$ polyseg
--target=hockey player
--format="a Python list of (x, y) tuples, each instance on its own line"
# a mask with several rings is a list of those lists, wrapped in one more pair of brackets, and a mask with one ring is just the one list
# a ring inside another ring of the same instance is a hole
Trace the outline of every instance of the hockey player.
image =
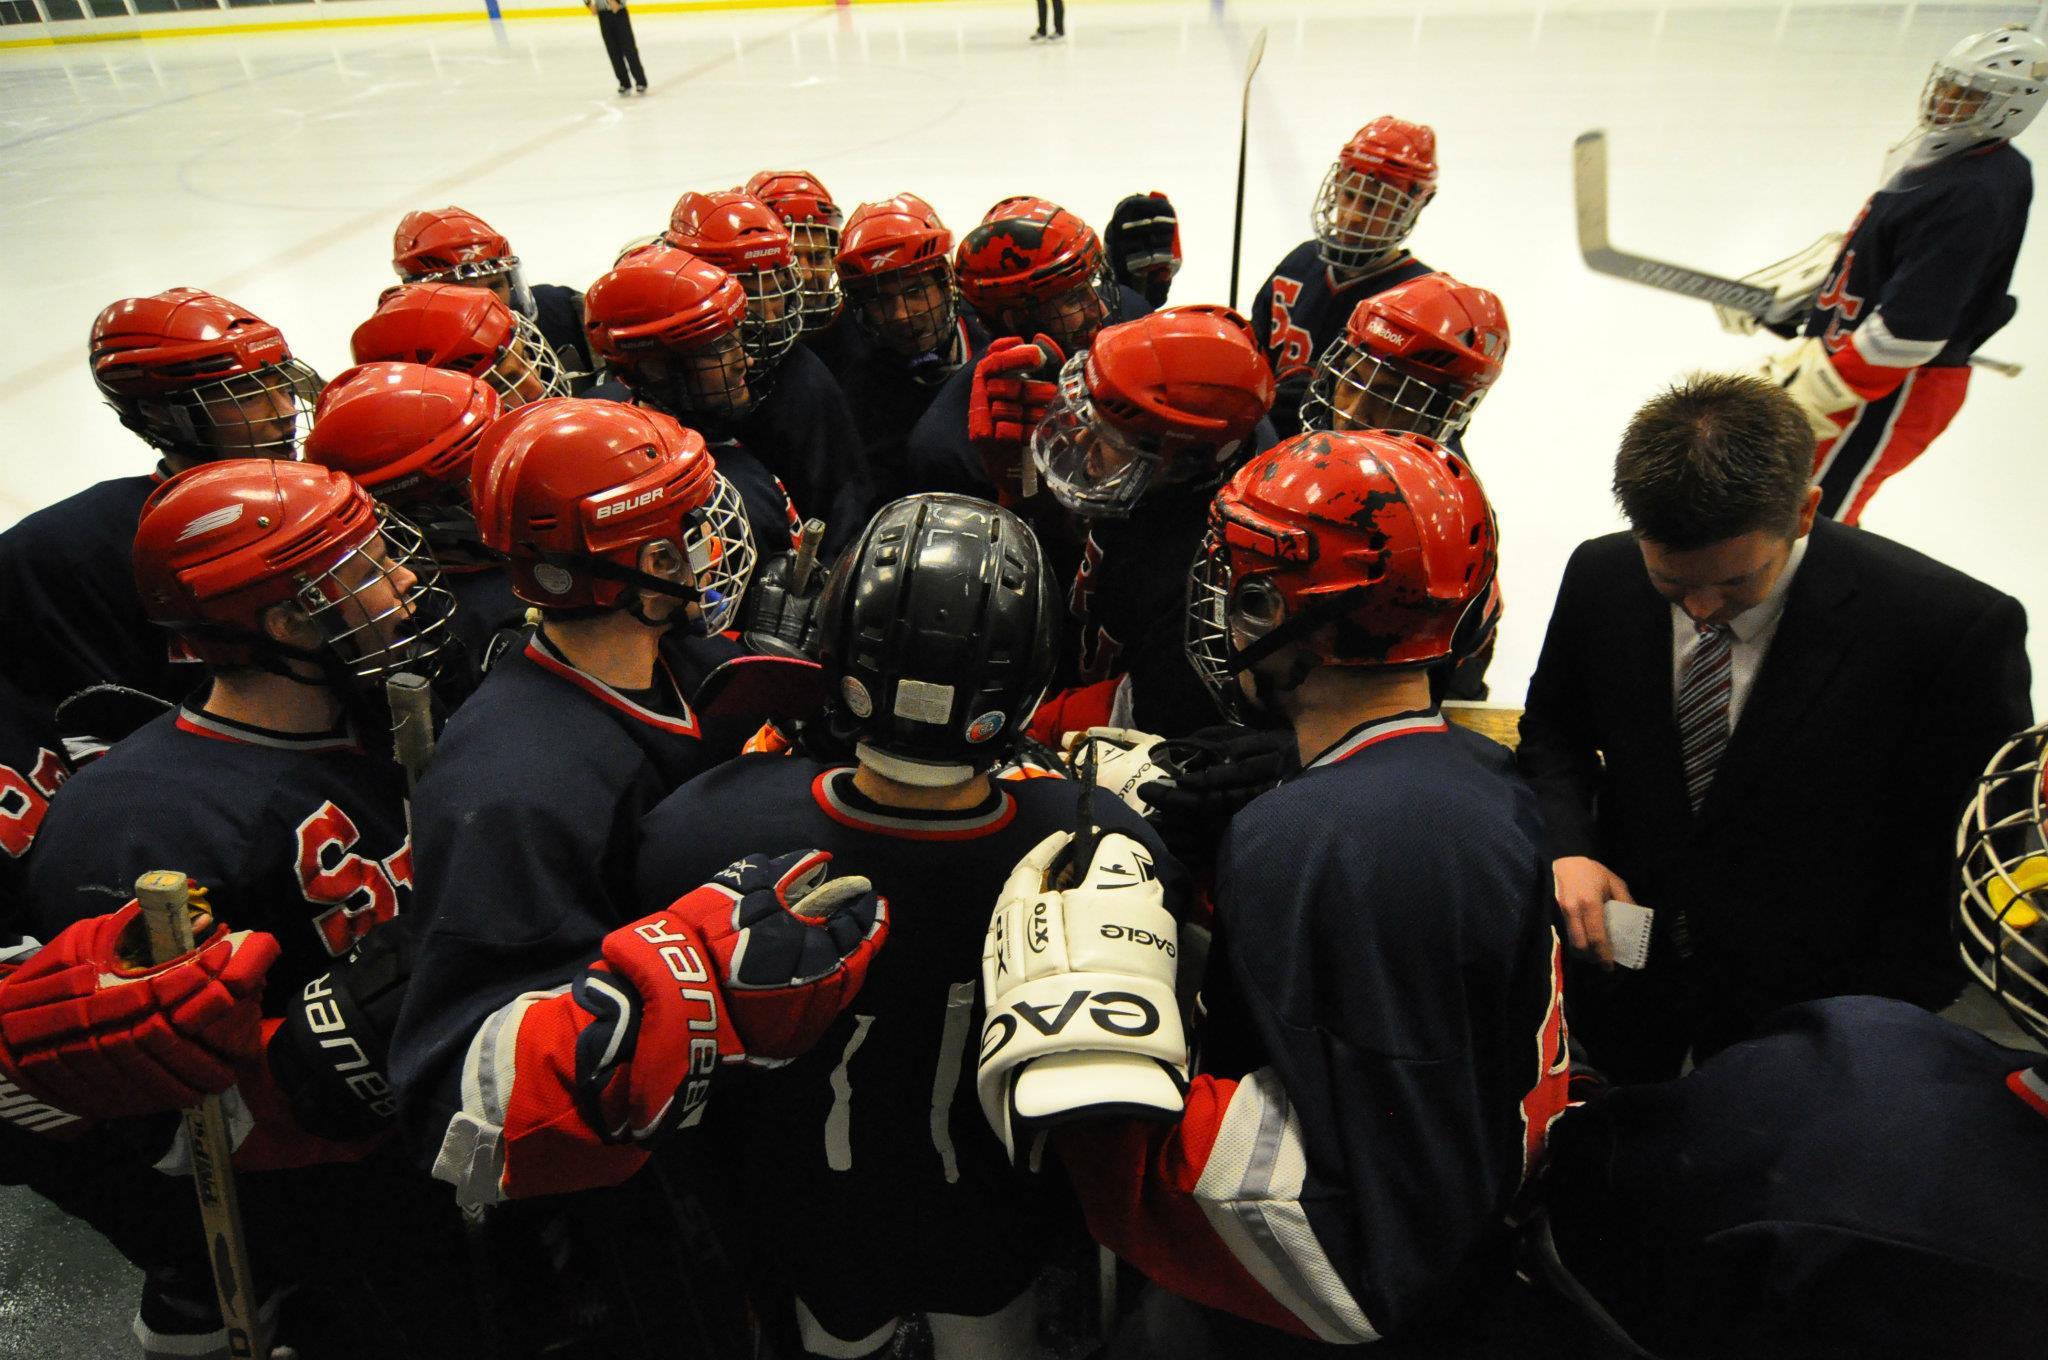
[[(1215, 950), (1205, 979), (1200, 1071), (1181, 1098), (1169, 1078), (1186, 1049), (1111, 1025), (1047, 1027), (1024, 1023), (1038, 1006), (1073, 988), (1155, 997), (1175, 982), (1172, 958), (1148, 941), (1161, 928), (1156, 886), (1103, 872), (1125, 848), (1111, 835), (1093, 851), (1092, 888), (1060, 891), (1045, 872), (1065, 844), (1045, 843), (1011, 877), (992, 922), (979, 1090), (993, 1123), (1019, 1140), (1050, 1123), (1097, 1238), (1170, 1290), (1220, 1313), (1156, 1295), (1144, 1302), (1126, 1353), (1269, 1356), (1382, 1338), (1437, 1356), (1487, 1328), (1510, 1281), (1503, 1216), (1534, 1165), (1567, 1081), (1557, 938), (1549, 923), (1549, 880), (1534, 803), (1501, 747), (1446, 723), (1430, 702), (1426, 671), (1476, 644), (1496, 563), (1492, 510), (1459, 458), (1420, 436), (1372, 433), (1300, 435), (1253, 459), (1219, 492), (1190, 584), (1189, 655), (1227, 710), (1291, 728), (1307, 767), (1237, 813), (1217, 854)], [(1134, 1106), (1178, 1116), (1170, 1126), (1129, 1120)]]
[[(805, 1005), (821, 1028), (855, 989), (886, 918), (858, 879), (828, 885), (815, 855), (745, 866), (651, 917), (636, 909), (631, 891), (640, 817), (680, 783), (735, 753), (751, 728), (703, 716), (689, 702), (715, 634), (729, 626), (753, 550), (737, 500), (696, 435), (659, 413), (595, 400), (540, 403), (494, 423), (479, 450), (472, 483), (485, 544), (508, 556), (514, 587), (542, 616), (525, 649), (502, 656), (450, 722), (417, 796), (423, 941), (392, 1052), (403, 1118), (421, 1157), (471, 1205), (618, 1185), (636, 1174), (671, 1131), (699, 1120), (716, 1069), (744, 1057), (791, 1057), (805, 1037)], [(532, 1262), (543, 1240), (602, 1243), (598, 1256), (618, 1259), (622, 1221), (663, 1194), (658, 1173), (616, 1196), (581, 1197), (489, 1219), (499, 1253), (533, 1269), (533, 1287), (510, 1297), (539, 1311), (506, 1319), (521, 1355), (573, 1342), (579, 1354), (624, 1354), (575, 1311), (575, 1293)], [(783, 909), (817, 888), (841, 912), (827, 928), (791, 927)], [(782, 945), (830, 938), (837, 948), (808, 986)], [(734, 958), (735, 898), (743, 915), (763, 908), (747, 959)], [(745, 963), (781, 970), (778, 987), (763, 988)]]
[(536, 326), (564, 367), (572, 391), (579, 392), (595, 380), (594, 367), (584, 343), (582, 297), (573, 289), (559, 285), (526, 285), (520, 261), (505, 237), (473, 214), (453, 206), (407, 213), (394, 233), (393, 268), (402, 282), (466, 284), (486, 288)]
[(1857, 216), (1816, 294), (1808, 280), (1785, 280), (1779, 286), (1789, 305), (1810, 298), (1800, 343), (1769, 361), (1768, 373), (1800, 403), (1817, 435), (1815, 475), (1823, 494), (1820, 514), (1854, 525), (1880, 485), (1919, 456), (1952, 420), (1965, 398), (1971, 355), (2013, 317), (2018, 303), (2007, 293), (2031, 204), (2030, 162), (2010, 144), (2048, 102), (2048, 42), (2014, 24), (1964, 39), (1934, 64), (1923, 89), (1918, 125), (1887, 157), (1884, 182)]
[[(1022, 476), (1029, 436), (1051, 399), (1060, 365), (1106, 324), (1141, 316), (1152, 310), (1142, 297), (1112, 282), (1096, 232), (1074, 214), (1044, 199), (1016, 196), (999, 201), (957, 247), (955, 270), (960, 293), (996, 339), (965, 368), (948, 379), (911, 432), (906, 454), (910, 490), (947, 490), (1019, 504), (1025, 497)], [(1056, 561), (1064, 554), (1048, 542)]]
[(570, 380), (553, 348), (531, 321), (484, 288), (447, 284), (418, 284), (393, 287), (381, 295), (377, 310), (351, 334), (351, 347), (356, 363), (417, 362), (484, 379), (498, 393), (507, 411), (536, 400), (571, 395)]
[[(397, 1158), (372, 1155), (389, 1120), (382, 1050), (403, 968), (392, 932), (412, 893), (412, 860), (398, 767), (372, 747), (385, 722), (365, 701), (373, 686), (399, 668), (430, 674), (445, 632), (447, 604), (416, 532), (342, 474), (302, 463), (239, 459), (205, 464), (170, 479), (145, 502), (134, 545), (137, 582), (148, 614), (205, 663), (211, 683), (176, 710), (138, 729), (73, 778), (50, 804), (28, 863), (26, 895), (43, 939), (126, 903), (141, 872), (175, 867), (205, 891), (206, 908), (231, 931), (263, 931), (277, 959), (264, 975), (261, 1058), (252, 1033), (213, 1062), (235, 1062), (243, 1213), (263, 1289), (303, 1282), (280, 1323), (280, 1338), (306, 1355), (342, 1356), (407, 1344), (448, 1345), (462, 1291), (435, 1262), (459, 1244), (459, 1221), (444, 1193)], [(180, 1252), (148, 1264), (141, 1333), (150, 1353), (203, 1354), (222, 1343), (205, 1266)], [(103, 1107), (73, 1113), (118, 1113), (120, 1100), (185, 1094), (198, 1082), (150, 1088), (159, 1061), (180, 1041), (181, 1010), (151, 1020), (129, 1003), (132, 1031), (93, 1039), (94, 1071), (131, 1074), (141, 1093), (103, 1092)], [(117, 916), (79, 959), (116, 973)], [(347, 1223), (371, 1224), (397, 1239), (371, 1252)], [(193, 1244), (202, 1240), (188, 1204), (181, 1221)]]
[(1383, 115), (1364, 126), (1345, 144), (1321, 184), (1312, 213), (1313, 238), (1290, 250), (1255, 294), (1249, 316), (1281, 388), (1274, 419), (1281, 434), (1295, 433), (1298, 403), (1317, 359), (1340, 334), (1360, 299), (1432, 271), (1404, 249), (1420, 213), (1437, 191), (1436, 135), (1429, 126)]
[(738, 281), (710, 262), (658, 243), (632, 251), (590, 288), (585, 301), (591, 351), (605, 363), (617, 382), (599, 388), (681, 421), (708, 441), (722, 477), (738, 492), (754, 544), (772, 557), (790, 545), (799, 521), (788, 490), (739, 432), (759, 399), (741, 337), (748, 301)]
[(759, 171), (746, 182), (745, 192), (780, 215), (793, 238), (793, 263), (798, 273), (803, 342), (819, 354), (836, 378), (838, 369), (832, 358), (848, 334), (841, 326), (844, 299), (836, 274), (836, 258), (845, 217), (823, 184), (807, 170)]
[(843, 347), (842, 367), (835, 370), (864, 439), (866, 460), (879, 494), (891, 500), (907, 491), (906, 445), (912, 429), (947, 382), (988, 340), (977, 318), (960, 316), (952, 256), (953, 236), (927, 202), (907, 192), (885, 201), (858, 205), (846, 224), (836, 259), (837, 274), (852, 311), (856, 342)]
[(456, 606), (451, 622), (453, 644), (443, 670), (442, 694), (459, 700), (479, 681), (491, 642), (500, 632), (520, 626), (526, 606), (513, 592), (504, 564), (483, 547), (471, 503), (469, 478), (475, 449), (488, 425), (502, 413), (499, 399), (491, 384), (460, 373), (413, 363), (370, 363), (345, 371), (323, 390), (316, 408), (315, 427), (306, 444), (306, 460), (346, 473), (375, 497), (419, 526)]
[[(937, 1357), (1036, 1354), (1032, 1284), (1044, 1265), (1087, 1240), (1064, 1179), (1013, 1168), (977, 1111), (971, 1081), (977, 967), (986, 923), (978, 904), (991, 900), (1014, 861), (1050, 833), (1076, 825), (1075, 787), (1057, 779), (991, 782), (989, 769), (1012, 751), (1051, 673), (1058, 600), (1031, 533), (1013, 514), (970, 498), (927, 494), (896, 501), (878, 514), (836, 566), (817, 624), (831, 699), (824, 723), (858, 755), (843, 765), (800, 756), (748, 756), (687, 783), (642, 823), (638, 901), (650, 910), (754, 845), (816, 844), (888, 893), (892, 938), (857, 1000), (807, 1055), (766, 1079), (715, 1097), (707, 1122), (727, 1192), (720, 1227), (765, 1278), (790, 1281), (805, 1353), (842, 1358), (886, 1353), (900, 1317), (928, 1313)], [(1142, 821), (1108, 794), (1090, 794), (1087, 816), (1161, 852)], [(815, 1270), (817, 1243), (864, 1265), (858, 1272)]]
[[(2048, 1309), (2048, 1062), (1901, 1001), (1860, 995), (1808, 1002), (1779, 1010), (1754, 1037), (1724, 1050), (1678, 1081), (1617, 1087), (1557, 1123), (1547, 1181), (1553, 1274), (1604, 1322), (1660, 1356), (1795, 1360), (1841, 1355), (2016, 1360), (2039, 1354)], [(1994, 756), (1962, 819), (1959, 943), (1964, 964), (2036, 1042), (2048, 1042), (2048, 862), (2042, 853), (2048, 726), (2017, 735)]]
[(754, 399), (732, 430), (784, 483), (803, 518), (823, 518), (832, 529), (829, 551), (866, 521), (874, 499), (873, 478), (868, 474), (855, 421), (836, 380), (818, 356), (796, 342), (807, 321), (806, 296), (790, 230), (776, 212), (741, 190), (684, 194), (675, 206), (664, 242), (721, 268), (740, 282), (747, 294), (747, 316), (739, 331), (748, 357), (747, 384)]
[(1359, 301), (1340, 334), (1320, 355), (1297, 417), (1302, 429), (1343, 431), (1384, 429), (1422, 434), (1462, 454), (1461, 437), (1478, 405), (1500, 376), (1511, 337), (1504, 309), (1496, 295), (1441, 273), (1428, 273)]
[(1080, 568), (1071, 584), (1067, 606), (1080, 637), (1067, 687), (1049, 697), (1032, 725), (1032, 735), (1053, 746), (1062, 733), (1110, 723), (1172, 738), (1214, 721), (1213, 703), (1186, 659), (1182, 621), (1187, 569), (1207, 528), (1209, 500), (1217, 485), (1248, 455), (1274, 442), (1265, 418), (1275, 387), (1245, 318), (1222, 307), (1187, 305), (1105, 328), (1062, 369), (1057, 397), (1032, 436), (1031, 453), (1040, 477), (1060, 506), (1080, 522), (1086, 535)]
[(198, 670), (146, 618), (130, 569), (132, 544), (142, 503), (167, 476), (201, 462), (220, 458), (297, 457), (320, 385), (318, 375), (294, 357), (279, 331), (236, 304), (200, 290), (182, 288), (113, 303), (95, 319), (89, 345), (94, 382), (122, 422), (158, 451), (156, 473), (107, 480), (26, 517), (0, 535), (0, 649), (8, 677), (45, 713), (88, 685), (119, 684), (175, 703), (199, 679)]

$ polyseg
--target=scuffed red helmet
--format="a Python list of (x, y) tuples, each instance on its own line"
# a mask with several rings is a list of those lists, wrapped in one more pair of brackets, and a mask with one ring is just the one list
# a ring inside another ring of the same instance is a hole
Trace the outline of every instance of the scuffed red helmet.
[(1028, 338), (1042, 331), (1069, 353), (1084, 347), (1110, 315), (1103, 254), (1097, 234), (1076, 215), (1046, 200), (1020, 196), (998, 202), (956, 250), (955, 269), (960, 294), (997, 332)]
[(491, 424), (478, 448), (471, 476), (479, 532), (487, 548), (506, 557), (515, 593), (530, 603), (553, 609), (611, 609), (627, 603), (631, 589), (675, 589), (637, 571), (640, 548), (667, 539), (684, 553), (695, 578), (694, 621), (703, 633), (723, 631), (736, 611), (753, 566), (754, 548), (738, 495), (717, 470), (701, 436), (659, 412), (600, 400), (556, 399), (525, 407)]
[(806, 330), (822, 330), (836, 318), (843, 300), (834, 262), (841, 235), (842, 213), (822, 183), (807, 170), (759, 171), (747, 181), (745, 191), (779, 214), (792, 234), (802, 294), (803, 325)]
[(1436, 192), (1438, 177), (1435, 134), (1429, 126), (1383, 115), (1364, 126), (1346, 143), (1321, 184), (1312, 214), (1312, 225), (1324, 263), (1343, 269), (1361, 269), (1397, 249), (1411, 233), (1420, 212)]
[(707, 260), (662, 244), (631, 251), (585, 294), (585, 327), (593, 354), (615, 370), (639, 398), (692, 423), (719, 427), (746, 414), (757, 400), (741, 339), (750, 301), (738, 280)]
[[(134, 543), (134, 571), (148, 618), (175, 631), (190, 650), (213, 666), (277, 665), (282, 657), (336, 661), (360, 680), (374, 680), (402, 669), (428, 674), (445, 641), (453, 599), (438, 585), (438, 573), (412, 525), (375, 502), (351, 477), (320, 465), (238, 458), (202, 465), (175, 476), (156, 489), (144, 504)], [(286, 602), (302, 608), (323, 636), (327, 654), (285, 646), (264, 633), (263, 614)]]
[(469, 477), (475, 449), (486, 427), (501, 414), (502, 402), (490, 384), (470, 375), (416, 363), (384, 362), (360, 365), (341, 374), (321, 393), (306, 451), (307, 460), (347, 474), (379, 500), (399, 507), (468, 504)]
[(232, 301), (194, 288), (175, 288), (153, 296), (122, 299), (106, 307), (94, 321), (88, 347), (94, 381), (123, 424), (162, 451), (188, 459), (265, 457), (297, 459), (321, 382), (311, 368), (294, 358), (278, 329)]
[(377, 310), (352, 333), (351, 346), (356, 363), (415, 362), (483, 378), (497, 391), (509, 410), (532, 401), (569, 394), (568, 380), (558, 357), (533, 322), (487, 290), (469, 286), (442, 284), (411, 284), (390, 288), (381, 296)]
[(713, 193), (685, 192), (676, 203), (663, 241), (719, 266), (739, 281), (748, 296), (747, 320), (741, 334), (758, 379), (766, 377), (796, 342), (804, 325), (801, 286), (794, 264), (794, 242), (788, 226), (776, 211), (744, 191), (733, 189)]
[(861, 322), (894, 352), (910, 357), (936, 352), (950, 343), (958, 317), (952, 258), (953, 236), (929, 204), (915, 195), (904, 193), (882, 202), (857, 205), (842, 234), (836, 259), (840, 286), (858, 310)]
[(1237, 675), (1290, 643), (1319, 664), (1385, 667), (1424, 665), (1471, 654), (1497, 614), (1497, 528), (1484, 491), (1464, 460), (1423, 436), (1382, 431), (1337, 434), (1316, 431), (1291, 438), (1251, 460), (1219, 491), (1211, 507), (1209, 532), (1189, 576), (1188, 657), (1227, 713), (1242, 712)]
[(1464, 430), (1481, 399), (1500, 376), (1511, 338), (1507, 318), (1497, 295), (1435, 272), (1362, 300), (1353, 310), (1344, 331), (1322, 354), (1300, 410), (1304, 428), (1347, 430), (1370, 427), (1403, 430), (1442, 440)]
[(1238, 313), (1218, 305), (1172, 307), (1097, 332), (1092, 346), (1069, 359), (1061, 374), (1058, 395), (1032, 436), (1032, 454), (1047, 485), (1067, 510), (1089, 517), (1127, 516), (1152, 486), (1212, 486), (1236, 460), (1274, 400), (1275, 383), (1248, 323)]

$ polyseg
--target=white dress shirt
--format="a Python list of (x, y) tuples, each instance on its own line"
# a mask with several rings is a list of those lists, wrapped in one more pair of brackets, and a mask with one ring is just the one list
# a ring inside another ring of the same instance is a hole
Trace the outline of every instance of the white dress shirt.
[[(1787, 562), (1766, 598), (1730, 621), (1732, 682), (1728, 714), (1729, 731), (1732, 735), (1782, 615), (1790, 585), (1800, 565), (1810, 539), (1802, 535), (1793, 545)], [(1688, 660), (1701, 639), (1694, 621), (1676, 604), (1669, 606), (1672, 620), (1673, 701), (1675, 705)]]

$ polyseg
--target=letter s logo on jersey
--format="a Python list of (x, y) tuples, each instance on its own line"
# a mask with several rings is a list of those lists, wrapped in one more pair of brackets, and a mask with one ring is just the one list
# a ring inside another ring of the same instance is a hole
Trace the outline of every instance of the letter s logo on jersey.
[(408, 837), (388, 859), (375, 860), (352, 852), (361, 837), (354, 819), (330, 800), (298, 826), (295, 868), (303, 896), (310, 903), (332, 903), (332, 908), (316, 916), (312, 923), (329, 955), (339, 957), (374, 927), (397, 916), (403, 907), (401, 891), (409, 898), (412, 881), (412, 851)]
[(1303, 285), (1298, 281), (1277, 274), (1274, 278), (1270, 313), (1270, 336), (1267, 347), (1276, 378), (1308, 370), (1314, 360), (1312, 335), (1308, 330), (1293, 323), (1290, 310), (1299, 300)]

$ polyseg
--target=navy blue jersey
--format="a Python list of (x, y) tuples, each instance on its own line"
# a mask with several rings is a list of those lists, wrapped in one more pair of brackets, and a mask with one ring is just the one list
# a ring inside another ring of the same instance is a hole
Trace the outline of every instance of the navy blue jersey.
[[(993, 500), (994, 488), (967, 436), (975, 364), (986, 354), (989, 342), (985, 338), (973, 351), (964, 365), (943, 383), (913, 427), (905, 444), (906, 495), (938, 490)], [(1116, 285), (1116, 314), (1108, 318), (1105, 325), (1136, 319), (1155, 310), (1141, 295), (1126, 287)]]
[(632, 885), (640, 817), (659, 800), (700, 771), (735, 753), (744, 737), (732, 724), (710, 724), (687, 704), (676, 649), (666, 645), (655, 693), (628, 695), (575, 668), (537, 632), (523, 648), (498, 658), (479, 688), (450, 719), (412, 805), (420, 842), (418, 954), (392, 1046), (393, 1079), (402, 1094), (401, 1114), (417, 1148), (431, 1161), (460, 1098), (463, 1058), (483, 1018), (523, 992), (565, 985), (596, 956), (604, 935), (636, 918)]
[(801, 343), (818, 357), (851, 401), (852, 395), (846, 376), (847, 371), (865, 350), (869, 342), (856, 317), (854, 309), (843, 306), (829, 323), (820, 329), (807, 328), (800, 334)]
[[(842, 344), (841, 367), (835, 371), (861, 434), (867, 467), (876, 489), (877, 506), (911, 493), (906, 450), (911, 433), (952, 375), (987, 348), (986, 332), (965, 318), (956, 324), (954, 358), (926, 355), (909, 364), (869, 336), (853, 322), (843, 321), (834, 330), (851, 330), (855, 338)], [(965, 421), (965, 406), (959, 416)]]
[(477, 568), (442, 568), (442, 583), (454, 595), (457, 606), (449, 626), (460, 655), (447, 663), (460, 671), (454, 682), (458, 693), (468, 693), (478, 681), (492, 641), (501, 631), (523, 626), (527, 604), (513, 592), (508, 573), (501, 564)]
[(801, 519), (823, 518), (829, 530), (823, 549), (829, 555), (864, 526), (874, 503), (874, 481), (868, 472), (859, 430), (838, 384), (821, 360), (804, 345), (793, 347), (774, 370), (772, 385), (735, 434), (783, 484)]
[(1890, 367), (1960, 365), (2013, 317), (2018, 303), (2007, 293), (2032, 200), (2029, 161), (2007, 142), (1985, 150), (1953, 156), (1908, 174), (1872, 195), (1851, 227), (1835, 263), (1803, 326), (1806, 336), (1822, 338), (1831, 352), (1840, 350), (1856, 333), (1858, 350), (1869, 363)]
[(119, 684), (175, 703), (203, 678), (197, 666), (174, 663), (170, 634), (148, 622), (133, 578), (132, 547), (142, 505), (161, 478), (144, 475), (104, 481), (32, 514), (0, 534), (0, 665), (23, 693), (47, 712), (71, 694), (95, 684)]
[(8, 948), (27, 927), (24, 891), (26, 857), (46, 814), (50, 800), (72, 772), (61, 737), (40, 711), (0, 676), (0, 951)]
[[(639, 910), (658, 910), (742, 856), (816, 847), (833, 853), (833, 873), (866, 875), (887, 899), (892, 933), (857, 998), (809, 1054), (782, 1068), (721, 1086), (711, 1100), (706, 1125), (721, 1144), (720, 1177), (736, 1189), (732, 1230), (761, 1238), (751, 1246), (837, 1336), (862, 1337), (893, 1316), (918, 1309), (982, 1315), (1019, 1294), (1056, 1250), (1080, 1240), (1080, 1221), (1063, 1180), (1012, 1169), (976, 1102), (974, 1071), (982, 1013), (977, 996), (987, 916), (1012, 868), (1046, 836), (1076, 826), (1078, 790), (1064, 779), (997, 782), (978, 807), (948, 812), (909, 811), (876, 805), (853, 787), (854, 770), (797, 757), (747, 756), (693, 781), (661, 803), (642, 824), (638, 877)], [(1149, 826), (1117, 799), (1098, 793), (1090, 801), (1096, 821), (1145, 842), (1175, 885), (1179, 877)], [(857, 1271), (810, 1269), (824, 1241)]]
[(534, 323), (571, 378), (571, 395), (584, 396), (595, 383), (597, 366), (591, 359), (585, 330), (582, 294), (566, 285), (539, 284), (529, 287), (535, 306)]
[(28, 861), (26, 891), (38, 933), (46, 939), (71, 922), (115, 911), (132, 898), (136, 877), (155, 868), (181, 871), (207, 890), (211, 910), (233, 928), (265, 931), (277, 937), (283, 953), (268, 975), (266, 1011), (275, 1015), (305, 981), (326, 971), (362, 935), (408, 908), (413, 890), (412, 850), (406, 828), (402, 771), (387, 756), (368, 752), (349, 729), (316, 734), (275, 733), (206, 713), (196, 703), (146, 723), (79, 772), (51, 802)]
[(1307, 380), (1318, 358), (1333, 340), (1342, 335), (1352, 311), (1363, 299), (1434, 271), (1405, 251), (1370, 272), (1341, 281), (1319, 255), (1319, 243), (1311, 238), (1291, 250), (1256, 292), (1247, 317), (1283, 391), (1271, 414), (1276, 430), (1284, 437), (1300, 432), (1298, 405)]
[(1805, 1003), (1776, 1012), (1751, 1040), (1729, 1047), (1678, 1081), (1618, 1088), (1561, 1119), (1554, 1132), (1547, 1183), (1557, 1252), (1569, 1271), (1638, 1342), (1662, 1356), (1790, 1360), (1795, 1357), (2033, 1358), (2048, 1335), (2048, 1094), (2035, 1053), (2019, 1052), (1901, 1001), (1859, 995)]
[[(1216, 879), (1217, 939), (1208, 978), (1200, 1067), (1206, 1081), (1238, 1079), (1219, 1117), (1198, 1114), (1194, 1098), (1184, 1127), (1213, 1119), (1214, 1148), (1196, 1192), (1233, 1256), (1295, 1319), (1329, 1341), (1413, 1336), (1456, 1325), (1462, 1296), (1506, 1282), (1504, 1218), (1563, 1099), (1566, 1076), (1550, 877), (1536, 806), (1504, 749), (1427, 711), (1368, 722), (1235, 816), (1220, 849)], [(1259, 1233), (1259, 1200), (1273, 1200), (1267, 1222), (1294, 1219), (1302, 1231)], [(1251, 1132), (1271, 1127), (1279, 1145), (1244, 1158)]]

